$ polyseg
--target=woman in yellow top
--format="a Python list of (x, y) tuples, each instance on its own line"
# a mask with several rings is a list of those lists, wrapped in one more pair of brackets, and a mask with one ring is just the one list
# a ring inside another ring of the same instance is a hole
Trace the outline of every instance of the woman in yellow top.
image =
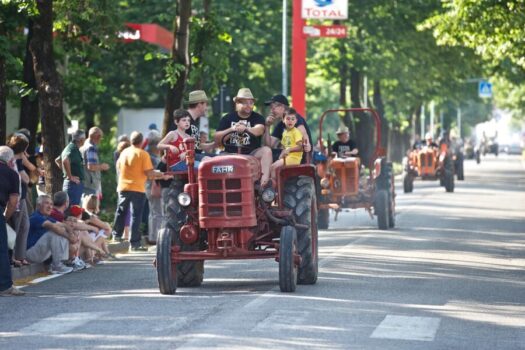
[(303, 135), (295, 126), (297, 122), (296, 111), (291, 107), (286, 113), (284, 119), (286, 130), (283, 131), (281, 143), (282, 147), (284, 148), (278, 160), (271, 165), (271, 178), (275, 180), (276, 174), (276, 169), (284, 165), (297, 165), (301, 163), (303, 152)]

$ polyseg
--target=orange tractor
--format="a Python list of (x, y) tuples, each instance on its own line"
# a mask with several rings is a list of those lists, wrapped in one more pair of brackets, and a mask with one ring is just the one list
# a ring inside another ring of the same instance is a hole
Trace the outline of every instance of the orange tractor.
[[(240, 154), (241, 146), (238, 154), (224, 154), (202, 161), (198, 168), (194, 170), (194, 139), (190, 138), (184, 141), (187, 154), (188, 172), (174, 172), (167, 203), (167, 223), (160, 233), (157, 243), (157, 254), (155, 262), (160, 292), (164, 294), (174, 294), (177, 287), (200, 286), (203, 280), (205, 260), (247, 259), (275, 259), (279, 264), (279, 284), (282, 292), (294, 292), (297, 284), (316, 284), (318, 269), (317, 207), (315, 176), (315, 167), (309, 164), (286, 166), (277, 171), (276, 188), (260, 186), (261, 166), (258, 159), (250, 155)], [(222, 140), (223, 145), (228, 134)]]
[(405, 193), (412, 193), (414, 180), (419, 177), (423, 180), (429, 180), (434, 181), (440, 179), (440, 185), (445, 187), (446, 192), (454, 192), (454, 162), (453, 155), (447, 144), (443, 142), (437, 147), (424, 146), (420, 149), (415, 149), (410, 151), (404, 161), (403, 188)]
[[(320, 184), (318, 224), (319, 229), (327, 229), (329, 225), (329, 217), (330, 209), (335, 210), (335, 220), (337, 220), (338, 213), (344, 209), (352, 209), (363, 208), (368, 211), (371, 217), (377, 216), (378, 229), (386, 229), (395, 227), (395, 190), (392, 163), (386, 160), (386, 150), (381, 147), (381, 120), (377, 112), (369, 108), (352, 108), (350, 109), (338, 109), (325, 111), (319, 120), (319, 144), (321, 154), (328, 155), (327, 159), (317, 164), (317, 173), (320, 179)], [(328, 153), (324, 145), (322, 137), (323, 124), (326, 116), (331, 113), (338, 113), (340, 112), (360, 113), (365, 117), (373, 118), (375, 126), (375, 143), (372, 154), (364, 159), (357, 157), (335, 157), (331, 155), (331, 145), (328, 143)]]

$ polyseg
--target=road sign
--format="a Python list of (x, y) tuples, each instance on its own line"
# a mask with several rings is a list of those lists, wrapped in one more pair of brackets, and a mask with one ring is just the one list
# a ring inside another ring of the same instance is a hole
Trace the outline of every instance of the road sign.
[(348, 0), (302, 0), (302, 11), (301, 11), (303, 19), (348, 19)]
[(490, 82), (483, 80), (482, 79), (479, 83), (478, 88), (479, 97), (482, 98), (491, 98), (492, 96), (492, 85)]
[(342, 25), (315, 25), (311, 26), (303, 26), (303, 33), (308, 37), (324, 37), (343, 38), (347, 38), (347, 27)]

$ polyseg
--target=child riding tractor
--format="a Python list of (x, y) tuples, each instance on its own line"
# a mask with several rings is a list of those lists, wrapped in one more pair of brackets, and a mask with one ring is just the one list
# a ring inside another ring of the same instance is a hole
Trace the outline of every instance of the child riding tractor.
[[(339, 147), (335, 157), (329, 157), (317, 165), (317, 173), (320, 179), (321, 192), (319, 198), (320, 205), (318, 219), (318, 228), (327, 229), (329, 225), (329, 210), (333, 209), (336, 213), (335, 217), (336, 221), (338, 213), (344, 209), (352, 209), (363, 208), (368, 211), (371, 217), (377, 216), (378, 228), (383, 230), (395, 227), (395, 193), (392, 163), (386, 160), (386, 150), (381, 147), (381, 119), (375, 110), (368, 108), (352, 108), (346, 109), (326, 110), (320, 118), (319, 127), (319, 139), (318, 144), (321, 149), (321, 154), (327, 154), (322, 138), (323, 124), (326, 116), (330, 113), (350, 112), (362, 114), (362, 117), (371, 117), (375, 125), (375, 141), (375, 145), (370, 145), (374, 152), (368, 157), (362, 155), (363, 159), (357, 156), (357, 151), (350, 140), (340, 140), (343, 147)], [(348, 128), (339, 129), (348, 133)]]
[[(282, 292), (294, 292), (297, 284), (316, 284), (318, 269), (317, 204), (314, 166), (309, 164), (285, 166), (277, 169), (275, 187), (270, 186), (263, 188), (260, 183), (261, 175), (261, 165), (259, 160), (251, 155), (240, 154), (242, 146), (238, 145), (239, 154), (224, 154), (202, 161), (197, 169), (194, 168), (194, 139), (189, 138), (184, 141), (188, 166), (187, 172), (175, 172), (168, 198), (168, 220), (165, 228), (161, 230), (157, 244), (156, 266), (160, 293), (173, 294), (178, 286), (200, 286), (203, 280), (204, 260), (243, 259), (275, 259), (279, 264), (279, 284)], [(224, 145), (227, 134), (221, 139)]]

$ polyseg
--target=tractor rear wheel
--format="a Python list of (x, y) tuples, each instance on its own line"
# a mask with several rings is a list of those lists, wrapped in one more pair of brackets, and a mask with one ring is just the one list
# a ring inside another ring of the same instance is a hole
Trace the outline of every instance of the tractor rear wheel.
[(314, 284), (317, 282), (318, 270), (318, 251), (317, 210), (316, 193), (313, 178), (305, 176), (299, 176), (287, 180), (284, 187), (284, 196), (283, 203), (287, 208), (292, 210), (296, 223), (307, 226), (309, 228), (300, 228), (296, 229), (297, 243), (297, 248), (301, 258), (301, 263), (298, 270), (298, 284)]
[(443, 177), (445, 189), (446, 189), (446, 192), (454, 192), (454, 175), (453, 162), (449, 159), (451, 158), (446, 158), (445, 160), (444, 169), (444, 177)]
[(404, 193), (411, 193), (413, 190), (413, 179), (411, 175), (407, 173), (404, 173), (403, 178), (403, 187)]
[(375, 213), (377, 216), (378, 224), (378, 228), (382, 230), (388, 229), (389, 225), (389, 212), (388, 191), (381, 189), (376, 192), (374, 205)]
[(322, 230), (328, 229), (329, 225), (329, 209), (327, 208), (322, 208), (324, 209), (319, 209), (317, 222), (318, 228), (319, 229), (324, 229)]
[[(180, 238), (180, 230), (186, 219), (186, 215), (184, 211), (179, 205), (177, 197), (183, 190), (184, 186), (184, 182), (179, 180), (173, 180), (169, 189), (167, 211), (168, 220), (165, 227), (173, 233), (174, 242), (179, 246), (181, 251), (198, 251), (200, 250), (198, 241), (192, 244), (185, 244)], [(177, 269), (177, 285), (180, 287), (195, 287), (200, 286), (203, 280), (204, 268), (204, 261), (182, 261), (176, 265)]]
[(279, 255), (279, 284), (281, 292), (293, 292), (296, 290), (298, 270), (294, 260), (294, 255), (297, 251), (297, 240), (295, 227), (290, 226), (283, 226), (280, 234)]
[(172, 265), (171, 258), (172, 254), (171, 250), (173, 243), (173, 237), (168, 229), (162, 229), (159, 233), (157, 242), (156, 265), (159, 288), (161, 293), (171, 295), (175, 293), (177, 286), (177, 271), (176, 267)]

